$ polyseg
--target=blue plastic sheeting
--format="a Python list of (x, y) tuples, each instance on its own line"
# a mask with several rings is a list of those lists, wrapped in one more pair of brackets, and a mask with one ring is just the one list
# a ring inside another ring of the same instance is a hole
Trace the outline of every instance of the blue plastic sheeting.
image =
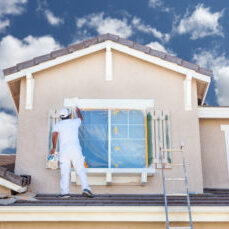
[(146, 153), (145, 130), (145, 117), (143, 111), (131, 110), (115, 110), (117, 111), (112, 111), (111, 118), (111, 168), (144, 168), (146, 165)]
[(79, 137), (83, 153), (87, 164), (89, 168), (108, 168), (108, 141), (111, 140), (111, 168), (142, 168), (146, 167), (146, 154), (145, 131), (145, 119), (144, 112), (135, 110), (111, 110), (111, 138), (108, 140), (108, 126), (109, 112), (106, 110), (89, 110), (87, 111), (81, 111), (82, 115), (84, 119), (79, 131)]
[(82, 149), (83, 155), (85, 156), (85, 160), (89, 168), (107, 168), (108, 166), (108, 111), (102, 110), (93, 110), (89, 111), (81, 111), (81, 113), (83, 117), (83, 121), (79, 130), (79, 138)]

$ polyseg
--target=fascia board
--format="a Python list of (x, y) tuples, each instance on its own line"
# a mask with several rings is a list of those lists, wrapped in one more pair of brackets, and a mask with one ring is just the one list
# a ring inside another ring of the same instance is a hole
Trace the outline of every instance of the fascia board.
[(102, 50), (106, 48), (106, 43), (104, 42), (102, 43), (96, 44), (87, 48), (68, 54), (64, 56), (58, 57), (57, 58), (53, 60), (47, 61), (38, 65), (28, 68), (25, 69), (19, 72), (9, 75), (5, 77), (5, 81), (9, 82), (23, 77), (26, 76), (27, 73), (31, 73), (32, 74), (39, 71), (55, 66), (66, 62), (92, 53), (98, 51)]
[[(149, 222), (165, 222), (164, 210), (164, 206), (0, 206), (0, 222), (80, 222)], [(193, 222), (229, 222), (229, 206), (192, 206), (192, 210)], [(187, 216), (187, 211), (185, 206), (171, 206), (170, 211), (170, 222), (189, 222), (189, 218)]]
[(229, 120), (229, 107), (199, 107), (198, 110), (198, 117), (201, 118), (228, 118)]
[(115, 50), (128, 54), (135, 57), (146, 61), (160, 66), (171, 70), (182, 74), (186, 76), (187, 74), (191, 74), (192, 76), (198, 80), (206, 82), (210, 82), (210, 77), (199, 73), (184, 67), (180, 66), (176, 64), (162, 59), (154, 56), (152, 56), (142, 52), (126, 46), (110, 41), (111, 43), (111, 47)]
[(210, 77), (199, 73), (171, 62), (169, 62), (160, 58), (152, 56), (124, 45), (116, 43), (112, 41), (105, 41), (105, 42), (97, 44), (94, 45), (83, 49), (57, 58), (53, 60), (47, 61), (38, 65), (22, 70), (19, 72), (6, 76), (5, 79), (7, 82), (15, 80), (25, 76), (27, 72), (33, 73), (46, 69), (71, 60), (87, 55), (100, 50), (105, 49), (108, 44), (113, 49), (146, 61), (160, 66), (171, 70), (182, 74), (186, 75), (189, 73), (195, 78), (201, 81), (208, 82), (210, 82)]

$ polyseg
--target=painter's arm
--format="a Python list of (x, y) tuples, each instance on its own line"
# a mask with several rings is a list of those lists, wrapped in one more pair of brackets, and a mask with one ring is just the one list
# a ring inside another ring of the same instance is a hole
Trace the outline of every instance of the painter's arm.
[(77, 106), (76, 111), (77, 114), (79, 119), (80, 118), (82, 122), (83, 120), (83, 118), (79, 108)]
[(51, 151), (50, 152), (51, 156), (52, 155), (55, 153), (56, 149), (58, 136), (58, 132), (53, 132), (52, 137), (52, 141), (53, 147)]

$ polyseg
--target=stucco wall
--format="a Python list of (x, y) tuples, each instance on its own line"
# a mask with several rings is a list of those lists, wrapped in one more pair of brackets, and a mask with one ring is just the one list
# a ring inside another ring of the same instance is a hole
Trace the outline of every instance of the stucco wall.
[[(101, 51), (73, 61), (68, 62), (41, 72), (34, 74), (35, 79), (34, 106), (32, 110), (25, 110), (25, 79), (22, 80), (21, 89), (19, 119), (18, 142), (16, 164), (16, 173), (30, 174), (32, 177), (31, 189), (36, 192), (59, 193), (59, 171), (53, 171), (45, 169), (46, 159), (48, 144), (48, 113), (50, 109), (61, 108), (65, 97), (75, 97), (92, 99), (96, 98), (115, 99), (154, 99), (156, 109), (164, 109), (170, 111), (171, 117), (172, 146), (177, 147), (181, 138), (185, 140), (187, 162), (190, 164), (188, 168), (190, 191), (201, 192), (203, 187), (202, 182), (202, 173), (199, 134), (199, 123), (197, 113), (197, 102), (196, 81), (193, 79), (192, 88), (192, 93), (193, 111), (184, 111), (184, 76), (118, 52), (113, 52), (113, 81), (105, 81), (105, 52)], [(127, 186), (93, 187), (94, 192), (99, 193), (154, 193), (162, 192), (160, 170), (157, 170), (157, 174), (151, 178), (146, 186)], [(168, 174), (175, 177), (180, 177), (181, 171), (179, 168), (168, 169)], [(173, 183), (168, 186), (169, 191), (177, 190), (183, 186)], [(71, 186), (71, 192), (79, 191), (79, 187)], [(172, 158), (176, 161), (176, 155)]]
[[(84, 222), (31, 222), (0, 222), (0, 227), (3, 229), (27, 229), (31, 228), (36, 229), (41, 229), (45, 228), (54, 229), (86, 229), (90, 228), (109, 229), (120, 229), (118, 228), (126, 229), (130, 228), (135, 229), (142, 229), (140, 228), (149, 229), (153, 228), (156, 229), (164, 229), (165, 227), (165, 223), (158, 223), (154, 222), (152, 223), (144, 222), (138, 223), (134, 222), (90, 222), (92, 223)], [(229, 227), (229, 223), (221, 222), (205, 222), (201, 223), (194, 223), (194, 228), (199, 229), (226, 229)], [(181, 228), (185, 224), (179, 223), (177, 223), (172, 226), (176, 226), (177, 228)], [(188, 223), (186, 226), (187, 226), (188, 229)]]
[(229, 180), (226, 149), (225, 136), (225, 132), (220, 129), (220, 125), (229, 125), (229, 119), (200, 119), (200, 129), (201, 149), (202, 157), (203, 179), (203, 183), (205, 188), (229, 188)]

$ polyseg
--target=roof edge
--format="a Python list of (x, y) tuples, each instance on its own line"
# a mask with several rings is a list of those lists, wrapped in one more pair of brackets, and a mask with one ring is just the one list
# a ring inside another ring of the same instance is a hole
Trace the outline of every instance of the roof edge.
[(105, 41), (110, 40), (129, 47), (137, 50), (152, 56), (154, 56), (169, 62), (171, 62), (206, 76), (212, 76), (213, 72), (209, 69), (203, 68), (196, 64), (186, 61), (182, 59), (157, 50), (151, 49), (150, 47), (139, 44), (129, 40), (125, 39), (113, 34), (107, 33), (81, 42), (76, 44), (70, 45), (68, 47), (56, 50), (44, 55), (40, 56), (34, 58), (17, 64), (17, 65), (4, 69), (3, 70), (4, 76), (6, 76), (19, 72), (28, 68), (50, 60), (56, 59), (58, 57), (66, 55), (80, 50)]

